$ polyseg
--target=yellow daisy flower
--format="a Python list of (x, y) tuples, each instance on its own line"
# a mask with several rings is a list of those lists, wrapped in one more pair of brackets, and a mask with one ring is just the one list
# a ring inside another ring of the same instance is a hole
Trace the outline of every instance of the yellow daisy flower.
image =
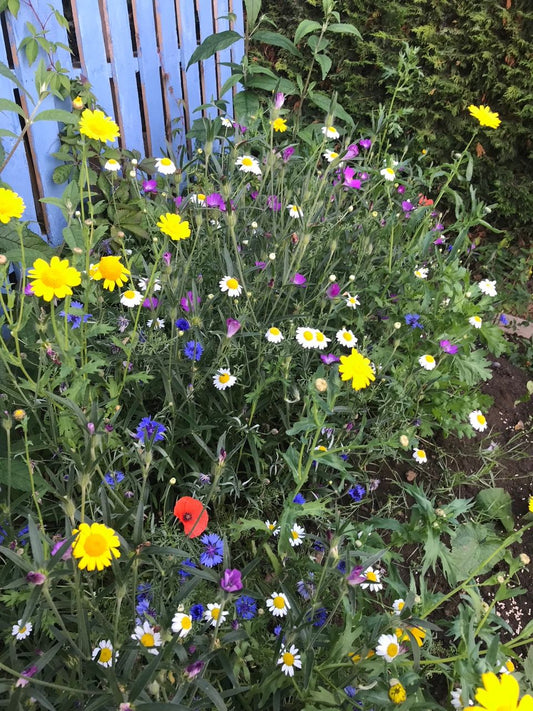
[(478, 120), (481, 126), (486, 126), (494, 129), (498, 128), (501, 123), (498, 113), (492, 112), (488, 106), (480, 105), (478, 108), (474, 105), (470, 105), (468, 109), (471, 115)]
[(366, 388), (371, 382), (375, 380), (375, 375), (370, 360), (366, 358), (353, 347), (350, 356), (341, 356), (340, 361), (339, 372), (343, 381), (352, 380), (352, 389), (357, 390)]
[(113, 291), (117, 284), (120, 288), (127, 282), (130, 271), (120, 262), (121, 256), (107, 256), (101, 258), (100, 262), (93, 266), (90, 271), (91, 279), (98, 280), (104, 279), (103, 288)]
[(482, 674), (483, 689), (478, 687), (475, 698), (480, 706), (470, 706), (468, 711), (533, 711), (533, 697), (525, 694), (519, 702), (520, 687), (516, 678), (509, 674), (502, 675), (499, 679), (493, 672)]
[(76, 538), (72, 545), (73, 549), (72, 554), (74, 558), (79, 559), (78, 566), (81, 570), (86, 569), (91, 572), (96, 569), (100, 571), (109, 566), (113, 557), (117, 558), (121, 556), (119, 549), (120, 544), (119, 540), (114, 530), (100, 523), (94, 523), (90, 525), (86, 523), (81, 523), (78, 529), (73, 530), (73, 534)]
[(91, 139), (98, 140), (102, 142), (114, 141), (120, 135), (118, 125), (109, 117), (99, 110), (95, 110), (85, 109), (82, 114), (79, 125), (80, 133)]
[(35, 261), (32, 268), (28, 273), (33, 292), (36, 296), (41, 297), (46, 301), (50, 302), (54, 297), (62, 298), (73, 293), (71, 287), (78, 286), (81, 282), (81, 274), (74, 268), (70, 266), (68, 260), (60, 260), (58, 256), (53, 256), (49, 264), (44, 260), (40, 258)]
[(287, 124), (285, 119), (281, 118), (276, 118), (275, 120), (271, 122), (272, 129), (276, 132), (285, 132), (287, 129)]
[(157, 225), (163, 233), (169, 236), (172, 240), (177, 241), (190, 237), (191, 232), (188, 221), (182, 221), (179, 215), (171, 213), (167, 213), (160, 216), (159, 221)]
[(6, 224), (13, 218), (19, 219), (22, 215), (25, 209), (25, 205), (21, 197), (13, 191), (5, 188), (0, 188), (0, 222)]

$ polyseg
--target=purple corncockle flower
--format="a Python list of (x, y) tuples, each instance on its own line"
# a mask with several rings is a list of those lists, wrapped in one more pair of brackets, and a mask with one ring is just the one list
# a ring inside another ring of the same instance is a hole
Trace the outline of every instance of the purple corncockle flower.
[(234, 129), (238, 129), (243, 135), (246, 133), (247, 129), (248, 128), (242, 125), (237, 122), (233, 122), (233, 127)]
[(407, 201), (402, 201), (402, 209), (404, 213), (408, 213), (414, 210), (415, 206), (412, 204), (410, 200), (405, 200)]
[[(62, 547), (65, 543), (67, 539), (59, 539), (53, 546), (51, 550), (51, 556), (53, 557)], [(62, 560), (69, 560), (72, 555), (72, 547), (69, 545), (63, 553), (61, 557)]]
[(346, 155), (345, 153), (344, 158), (345, 160), (349, 160), (354, 158), (359, 154), (359, 150), (357, 144), (351, 143), (353, 144), (348, 145)]
[(24, 288), (24, 295), (29, 296), (33, 296), (34, 294), (33, 288), (31, 283), (27, 283), (25, 287)]
[[(188, 290), (187, 296), (180, 299), (180, 304), (182, 308), (185, 312), (194, 311), (195, 306), (193, 292)], [(196, 297), (196, 304), (199, 304), (201, 301), (201, 297)]]
[(181, 206), (183, 199), (183, 197), (182, 196), (178, 196), (174, 198), (174, 202), (177, 208), (178, 208)]
[(292, 283), (295, 284), (295, 285), (305, 287), (307, 280), (305, 276), (299, 273), (297, 273), (293, 276)]
[(371, 139), (361, 139), (360, 141), (359, 139), (359, 144), (361, 147), (362, 148), (366, 150), (370, 149), (372, 145), (372, 143)]
[(339, 357), (334, 354), (329, 353), (331, 354), (321, 354), (320, 357), (321, 360), (324, 364), (329, 365), (336, 362), (340, 361)]
[(353, 586), (358, 585), (362, 583), (367, 579), (363, 572), (365, 567), (356, 565), (350, 573), (347, 578), (347, 583)]
[(185, 667), (184, 673), (188, 680), (192, 680), (201, 673), (204, 667), (205, 662), (199, 660), (192, 663)]
[(223, 574), (223, 577), (220, 581), (221, 588), (225, 591), (231, 593), (239, 591), (243, 588), (243, 585), (241, 577), (241, 572), (236, 569), (226, 569)]
[(267, 205), (269, 209), (276, 212), (280, 211), (282, 206), (277, 196), (273, 195), (269, 195), (267, 198)]
[(224, 213), (226, 210), (226, 205), (222, 196), (220, 193), (213, 193), (206, 196), (205, 201), (206, 207), (217, 208)]
[(46, 580), (46, 575), (40, 572), (35, 571), (31, 571), (27, 573), (26, 578), (27, 582), (33, 585), (43, 585)]
[(343, 169), (343, 173), (344, 179), (343, 186), (344, 186), (356, 189), (361, 189), (361, 179), (354, 179), (355, 172), (354, 168), (348, 166)]
[(163, 255), (163, 260), (166, 266), (170, 266), (172, 256), (170, 252), (165, 252)]
[(142, 183), (142, 191), (146, 194), (157, 194), (157, 182), (154, 178), (149, 180), (144, 180)]
[(445, 241), (443, 236), (440, 236), (432, 242), (435, 245), (442, 245), (446, 242)]
[(261, 261), (256, 261), (255, 264), (256, 267), (262, 270), (263, 270), (266, 268), (267, 264), (267, 262)]
[(153, 310), (152, 311), (156, 309), (159, 303), (159, 300), (155, 297), (148, 297), (143, 301), (142, 306), (151, 310)]
[(448, 340), (442, 340), (438, 343), (443, 351), (448, 354), (456, 354), (458, 351), (458, 346), (453, 344)]
[(281, 92), (277, 92), (275, 96), (275, 98), (274, 105), (275, 109), (280, 109), (283, 105), (285, 101), (285, 94)]
[(291, 146), (288, 147), (282, 151), (282, 158), (284, 162), (287, 162), (293, 154), (295, 149)]
[(19, 688), (23, 688), (28, 685), (28, 680), (35, 675), (38, 671), (37, 666), (33, 665), (22, 671), (21, 675), (17, 681), (15, 687)]
[(340, 291), (340, 287), (338, 283), (336, 282), (331, 283), (326, 290), (326, 294), (328, 298), (332, 299), (337, 297), (339, 295)]
[(241, 327), (241, 323), (237, 320), (229, 317), (226, 321), (227, 329), (227, 338), (231, 338), (233, 336), (238, 332)]
[(405, 186), (403, 185), (399, 185), (397, 189), (397, 192), (400, 194), (404, 194), (405, 192)]

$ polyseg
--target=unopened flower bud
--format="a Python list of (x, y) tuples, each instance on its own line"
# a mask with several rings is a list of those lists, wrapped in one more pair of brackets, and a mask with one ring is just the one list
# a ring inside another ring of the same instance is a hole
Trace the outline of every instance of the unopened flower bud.
[(409, 438), (405, 435), (401, 435), (400, 438), (400, 443), (403, 447), (407, 447), (409, 444)]
[(0, 254), (0, 265), (5, 265), (7, 262), (8, 261), (6, 255), (2, 254)]
[(324, 392), (328, 389), (328, 385), (327, 381), (323, 378), (317, 378), (314, 383), (315, 387), (318, 392)]
[(519, 556), (520, 561), (524, 564), (522, 565), (528, 565), (530, 562), (530, 557), (525, 553), (521, 553)]

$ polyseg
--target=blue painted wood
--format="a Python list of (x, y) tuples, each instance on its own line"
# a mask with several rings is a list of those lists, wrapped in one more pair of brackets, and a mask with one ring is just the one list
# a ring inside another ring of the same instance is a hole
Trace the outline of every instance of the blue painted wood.
[[(193, 121), (199, 114), (193, 114), (194, 109), (203, 104), (203, 96), (201, 92), (200, 75), (199, 64), (194, 64), (186, 71), (186, 67), (193, 52), (198, 45), (198, 40), (196, 32), (195, 11), (195, 0), (182, 0), (179, 4), (178, 10), (180, 55), (180, 59), (183, 70), (184, 97), (186, 105), (187, 129), (191, 127)], [(204, 0), (205, 3), (210, 0)]]
[[(218, 87), (216, 63), (216, 58), (213, 56), (199, 64), (201, 80), (203, 87), (203, 103), (210, 103), (218, 97)], [(212, 2), (205, 0), (201, 0), (198, 4), (200, 33), (200, 38), (204, 38), (214, 33), (215, 31), (214, 10)], [(213, 119), (219, 113), (215, 108), (210, 108), (203, 113)]]
[[(215, 26), (217, 33), (225, 30), (234, 29), (228, 19), (221, 19), (228, 17), (231, 10), (231, 2), (228, 0), (213, 0), (214, 4), (213, 12), (215, 20)], [(217, 94), (217, 98), (225, 98), (219, 93), (226, 80), (231, 76), (231, 68), (222, 64), (234, 61), (232, 54), (232, 46), (218, 53), (217, 60), (217, 68), (219, 83)], [(231, 101), (231, 93), (227, 91), (226, 100)], [(242, 50), (236, 61), (240, 61)]]
[(165, 140), (166, 136), (165, 117), (160, 75), (160, 65), (156, 34), (156, 27), (152, 2), (148, 3), (144, 0), (133, 0), (132, 4), (135, 27), (138, 56), (137, 59), (139, 67), (143, 107), (146, 125), (146, 151), (148, 156), (161, 155), (165, 152)]

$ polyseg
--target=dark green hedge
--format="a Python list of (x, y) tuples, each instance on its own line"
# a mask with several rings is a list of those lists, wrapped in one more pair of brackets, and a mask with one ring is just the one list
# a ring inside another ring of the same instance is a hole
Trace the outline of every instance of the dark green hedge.
[[(436, 3), (424, 0), (337, 0), (335, 7), (344, 22), (351, 22), (361, 31), (363, 42), (338, 34), (331, 52), (336, 69), (321, 86), (324, 90), (338, 91), (341, 102), (361, 126), (368, 126), (379, 103), (385, 102), (394, 85), (394, 77), (383, 79), (397, 64), (398, 54), (405, 42), (419, 48), (419, 64), (423, 74), (409, 92), (398, 96), (396, 106), (413, 110), (409, 115), (407, 135), (397, 138), (399, 147), (412, 138), (438, 162), (448, 161), (452, 153), (462, 149), (471, 137), (474, 123), (467, 110), (469, 104), (486, 104), (499, 113), (502, 123), (498, 130), (485, 129), (479, 132), (478, 155), (474, 180), (480, 197), (488, 203), (499, 203), (491, 222), (528, 238), (533, 224), (533, 6), (530, 0), (442, 0)], [(322, 21), (322, 0), (263, 0), (263, 11), (292, 38), (299, 21), (306, 18)], [(293, 57), (287, 59), (271, 48), (264, 53), (278, 70), (290, 76), (298, 69)]]

